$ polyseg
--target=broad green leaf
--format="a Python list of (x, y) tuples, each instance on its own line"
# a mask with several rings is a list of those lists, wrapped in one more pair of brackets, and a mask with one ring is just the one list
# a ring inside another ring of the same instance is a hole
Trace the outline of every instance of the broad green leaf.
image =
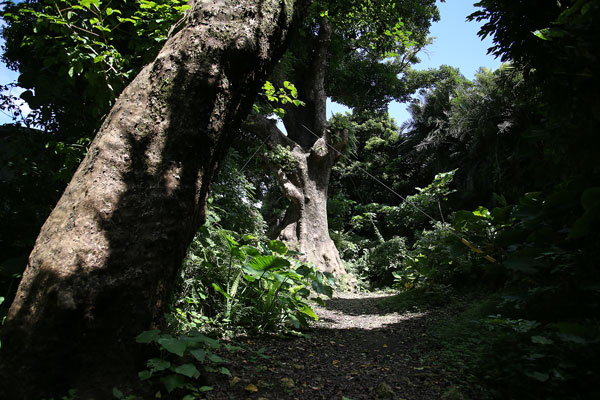
[(175, 367), (174, 371), (178, 374), (186, 376), (190, 378), (198, 378), (200, 375), (200, 373), (194, 364), (188, 363)]
[(222, 358), (215, 354), (209, 353), (211, 354), (207, 354), (208, 359), (212, 362), (215, 363), (226, 363), (226, 360), (222, 359)]
[(206, 355), (206, 351), (202, 349), (195, 349), (190, 351), (190, 354), (195, 357), (198, 361), (203, 362), (205, 361)]
[(184, 339), (189, 343), (203, 343), (207, 345), (208, 347), (213, 348), (217, 348), (219, 347), (219, 343), (218, 341), (214, 339), (204, 335), (198, 332), (194, 332)]
[(231, 376), (231, 372), (225, 367), (221, 367), (219, 370), (220, 373), (226, 375)]
[(281, 255), (285, 255), (288, 251), (288, 249), (285, 243), (281, 241), (277, 240), (272, 240), (268, 242), (268, 248), (274, 252), (275, 252)]
[(295, 269), (295, 272), (305, 277), (309, 276), (312, 273), (311, 268), (305, 265), (301, 265), (301, 266)]
[(145, 331), (136, 337), (136, 342), (139, 343), (150, 343), (150, 342), (158, 340), (160, 332), (159, 330), (152, 330), (148, 331)]
[(249, 265), (256, 270), (260, 271), (277, 268), (285, 268), (290, 266), (290, 262), (283, 258), (275, 256), (258, 256), (249, 261)]
[(254, 247), (252, 246), (246, 245), (241, 247), (241, 249), (249, 256), (253, 257), (258, 256), (260, 255), (260, 251)]
[(333, 290), (331, 287), (327, 286), (316, 280), (313, 280), (311, 284), (312, 288), (319, 294), (322, 294), (327, 296), (331, 298), (333, 294)]
[(311, 317), (315, 320), (317, 320), (319, 319), (318, 315), (308, 306), (306, 305), (299, 309), (299, 311)]
[(162, 338), (158, 340), (159, 344), (166, 350), (181, 357), (184, 353), (187, 347), (185, 342), (181, 340), (174, 338)]
[(176, 374), (172, 374), (161, 378), (160, 380), (163, 384), (169, 393), (176, 389), (184, 387), (185, 383), (185, 379), (184, 376)]
[(143, 370), (145, 371), (140, 371), (138, 374), (139, 379), (143, 381), (144, 380), (150, 379), (152, 376), (152, 372), (148, 370)]
[(147, 366), (154, 372), (162, 371), (167, 369), (172, 365), (169, 361), (158, 358), (154, 358), (149, 360), (148, 359)]

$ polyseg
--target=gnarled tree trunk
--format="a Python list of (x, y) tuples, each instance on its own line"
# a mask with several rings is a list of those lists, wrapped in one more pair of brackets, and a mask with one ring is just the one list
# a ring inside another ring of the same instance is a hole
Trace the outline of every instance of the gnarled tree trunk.
[(326, 94), (324, 86), (327, 58), (332, 32), (330, 25), (324, 17), (320, 22), (318, 35), (312, 39), (303, 37), (299, 40), (311, 40), (311, 63), (297, 72), (297, 86), (300, 99), (306, 103), (304, 107), (287, 106), (283, 121), (287, 132), (286, 136), (276, 127), (274, 122), (260, 116), (251, 116), (243, 127), (261, 137), (271, 149), (278, 145), (288, 149), (294, 161), (283, 166), (277, 166), (277, 176), (284, 193), (291, 202), (283, 220), (276, 229), (275, 237), (285, 241), (303, 253), (306, 260), (314, 263), (321, 271), (333, 273), (338, 276), (346, 274), (339, 253), (329, 235), (327, 216), (327, 200), (329, 180), (332, 167), (340, 155), (340, 151), (346, 146), (347, 132), (329, 132), (326, 116)]
[(235, 0), (193, 1), (181, 29), (170, 38), (155, 60), (142, 71), (121, 95), (100, 129), (85, 158), (56, 207), (42, 228), (16, 296), (1, 332), (2, 344), (0, 356), (0, 399), (37, 399), (53, 396), (75, 387), (84, 398), (110, 398), (111, 388), (137, 378), (139, 352), (133, 340), (141, 331), (162, 325), (164, 307), (176, 273), (194, 234), (205, 218), (205, 203), (211, 181), (233, 132), (251, 107), (252, 99), (284, 48), (295, 10), (308, 2), (304, 0)]

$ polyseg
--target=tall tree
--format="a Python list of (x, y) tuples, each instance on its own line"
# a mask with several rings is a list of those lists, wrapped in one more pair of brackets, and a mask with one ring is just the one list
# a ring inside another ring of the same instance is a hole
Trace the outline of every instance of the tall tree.
[(352, 1), (324, 0), (313, 4), (305, 23), (294, 37), (290, 49), (272, 77), (273, 81), (281, 85), (288, 81), (295, 83), (300, 99), (305, 103), (305, 107), (295, 107), (289, 103), (283, 106), (285, 113), (282, 118), (287, 132), (283, 133), (263, 116), (255, 115), (244, 126), (266, 141), (270, 146), (284, 152), (285, 165), (278, 165), (277, 175), (284, 193), (290, 202), (284, 217), (275, 231), (275, 235), (296, 247), (322, 270), (340, 275), (345, 272), (337, 250), (329, 235), (326, 206), (330, 172), (347, 140), (347, 131), (342, 127), (335, 128), (328, 125), (326, 114), (326, 101), (328, 97), (357, 110), (384, 110), (391, 100), (405, 100), (415, 89), (399, 77), (416, 58), (416, 54), (428, 41), (427, 36), (431, 21), (440, 18), (434, 0), (377, 1), (361, 0)]
[(306, 1), (276, 1), (224, 0), (219, 2), (194, 1), (178, 31), (172, 34), (154, 61), (145, 67), (123, 92), (104, 121), (87, 154), (60, 200), (41, 230), (17, 294), (2, 329), (0, 398), (38, 399), (75, 386), (85, 398), (108, 398), (106, 382), (117, 384), (129, 381), (135, 376), (137, 352), (132, 338), (145, 329), (161, 326), (163, 311), (176, 272), (195, 231), (205, 218), (204, 209), (212, 178), (237, 126), (250, 108), (253, 96), (284, 49), (290, 28)]

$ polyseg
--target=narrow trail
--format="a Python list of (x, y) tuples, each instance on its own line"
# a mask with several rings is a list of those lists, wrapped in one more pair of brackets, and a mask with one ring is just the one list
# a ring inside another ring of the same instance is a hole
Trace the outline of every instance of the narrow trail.
[(441, 310), (399, 313), (386, 310), (381, 301), (390, 294), (358, 293), (336, 293), (333, 299), (329, 300), (326, 308), (316, 307), (320, 318), (306, 337), (284, 339), (269, 337), (247, 340), (247, 346), (254, 351), (245, 350), (228, 355), (232, 377), (213, 377), (211, 384), (216, 390), (207, 393), (207, 399), (337, 399), (439, 399), (447, 386), (443, 373), (426, 364), (426, 353), (430, 351), (427, 335), (427, 328), (444, 316)]

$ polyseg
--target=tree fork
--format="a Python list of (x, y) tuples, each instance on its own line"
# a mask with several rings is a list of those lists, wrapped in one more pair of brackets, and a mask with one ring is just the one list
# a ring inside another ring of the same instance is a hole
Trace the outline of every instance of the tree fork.
[(163, 326), (163, 313), (175, 276), (195, 231), (204, 222), (206, 200), (213, 176), (241, 120), (250, 109), (253, 97), (285, 48), (290, 29), (309, 0), (236, 0), (202, 1), (193, 1), (180, 30), (173, 34), (153, 62), (145, 67), (121, 95), (102, 125), (87, 154), (66, 190), (40, 232), (17, 294), (1, 331), (2, 345), (0, 352), (0, 398), (28, 400), (59, 395), (74, 387), (83, 399), (109, 398), (112, 387), (133, 382), (144, 358), (133, 338), (143, 330)]

